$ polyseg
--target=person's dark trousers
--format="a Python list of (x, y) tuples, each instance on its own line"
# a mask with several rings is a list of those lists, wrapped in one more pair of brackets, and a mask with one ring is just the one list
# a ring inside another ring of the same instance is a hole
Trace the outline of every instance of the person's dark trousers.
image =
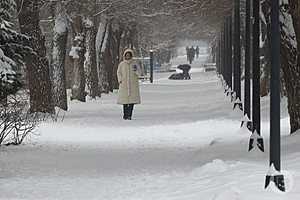
[(131, 120), (134, 106), (134, 104), (123, 104), (123, 110), (124, 116), (123, 114), (123, 119), (127, 119)]
[(127, 104), (123, 104), (123, 119), (127, 119)]
[(128, 107), (128, 119), (131, 120), (134, 106), (134, 104), (129, 104)]

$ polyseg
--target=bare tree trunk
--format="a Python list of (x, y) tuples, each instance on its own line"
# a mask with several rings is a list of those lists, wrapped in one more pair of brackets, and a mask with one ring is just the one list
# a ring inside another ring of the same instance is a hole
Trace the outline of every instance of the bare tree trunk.
[(123, 50), (127, 48), (131, 48), (132, 49), (137, 48), (138, 50), (138, 35), (137, 28), (136, 24), (127, 24), (126, 26), (127, 28), (122, 31), (122, 43), (121, 48), (122, 46)]
[(46, 56), (45, 39), (40, 28), (39, 21), (39, 0), (30, 0), (24, 1), (20, 0), (16, 0), (17, 6), (19, 11), (20, 11), (18, 16), (20, 27), (21, 33), (28, 35), (32, 38), (31, 47), (35, 51), (37, 55), (28, 57), (25, 61), (26, 63), (26, 72), (28, 81), (28, 85), (30, 94), (30, 112), (54, 113), (54, 106), (52, 102), (51, 93), (51, 85), (49, 73), (49, 64)]
[(108, 92), (113, 92), (113, 86), (112, 88), (113, 82), (113, 69), (114, 65), (113, 62), (113, 58), (112, 49), (114, 48), (113, 45), (113, 31), (112, 22), (111, 20), (108, 26), (108, 36), (106, 46), (104, 53), (104, 64), (106, 69), (108, 80)]
[(132, 48), (133, 44), (133, 41), (132, 41), (130, 29), (129, 29), (127, 25), (127, 29), (125, 31), (125, 38), (124, 36), (125, 42), (125, 48)]
[(73, 59), (73, 77), (71, 100), (75, 99), (85, 103), (86, 99), (85, 84), (84, 61), (85, 48), (84, 44), (85, 38), (83, 25), (83, 21), (81, 16), (76, 16), (73, 23), (73, 27), (75, 35), (75, 37), (73, 41), (73, 45), (71, 50), (70, 55)]
[(97, 47), (96, 45), (97, 53), (97, 65), (98, 73), (99, 87), (101, 91), (101, 93), (109, 93), (109, 88), (108, 73), (106, 65), (109, 59), (108, 51), (109, 45), (108, 47), (109, 41), (108, 43), (109, 37), (109, 24), (110, 23), (105, 20), (103, 20), (100, 24), (97, 35)]
[(263, 72), (261, 76), (261, 87), (260, 94), (263, 98), (263, 96), (267, 96), (269, 94), (270, 82), (270, 69), (271, 65), (270, 52), (270, 44), (269, 42), (271, 37), (270, 28), (271, 21), (270, 20), (270, 13), (271, 9), (269, 0), (267, 0), (263, 2), (262, 1), (261, 5), (263, 16), (259, 17), (261, 18), (261, 37), (263, 41), (263, 45), (261, 49), (262, 55), (263, 53), (263, 58), (262, 62)]
[(138, 39), (139, 33), (138, 35), (137, 24), (133, 23), (135, 24), (133, 24), (129, 27), (131, 28), (130, 33), (130, 37), (132, 37), (132, 43), (131, 48), (134, 49), (139, 49)]
[(122, 32), (122, 27), (118, 24), (114, 24), (112, 29), (111, 38), (110, 53), (112, 57), (112, 66), (111, 83), (111, 90), (120, 88), (119, 87), (119, 86), (117, 78), (117, 71), (118, 65), (120, 61), (119, 55), (120, 49), (121, 40)]
[(122, 32), (120, 40), (119, 56), (119, 62), (123, 60), (123, 53), (126, 48), (128, 48), (126, 38), (126, 33), (127, 31), (125, 27), (127, 26), (122, 25)]
[(86, 49), (85, 58), (84, 69), (85, 67), (86, 78), (87, 88), (89, 92), (89, 94), (92, 98), (96, 98), (96, 96), (100, 96), (100, 91), (98, 87), (98, 81), (96, 57), (96, 44), (95, 46), (96, 40), (96, 35), (95, 20), (87, 19), (85, 25), (85, 29), (86, 29), (85, 33), (86, 37), (85, 43)]
[[(289, 5), (291, 17), (293, 22), (293, 26), (296, 38), (297, 59), (294, 65), (288, 64), (284, 68), (284, 72), (285, 80), (288, 96), (288, 108), (290, 117), (291, 133), (293, 133), (298, 130), (300, 129), (300, 4), (299, 0), (289, 0)], [(291, 55), (291, 46), (289, 50), (289, 51), (286, 52), (287, 56)], [(288, 60), (290, 64), (291, 60)]]
[(55, 24), (54, 29), (53, 46), (52, 53), (51, 68), (50, 73), (51, 71), (52, 94), (54, 105), (64, 110), (68, 110), (67, 100), (66, 85), (65, 66), (66, 48), (68, 35), (67, 20), (67, 16), (66, 11), (64, 7), (61, 2), (57, 2), (55, 10)]

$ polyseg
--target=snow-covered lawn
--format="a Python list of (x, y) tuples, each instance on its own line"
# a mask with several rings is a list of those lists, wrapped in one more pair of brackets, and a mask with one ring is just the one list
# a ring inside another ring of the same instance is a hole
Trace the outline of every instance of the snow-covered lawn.
[(282, 104), (282, 168), (285, 175), (288, 192), (283, 194), (273, 189), (264, 190), (264, 181), (268, 168), (268, 143), (269, 127), (268, 120), (269, 98), (262, 99), (262, 133), (265, 140), (266, 152), (262, 153), (257, 151), (247, 152), (250, 133), (243, 129), (239, 129), (241, 113), (232, 110), (232, 105), (229, 99), (224, 95), (221, 84), (214, 72), (203, 72), (195, 62), (191, 80), (181, 81), (172, 81), (167, 79), (168, 73), (155, 74), (155, 84), (145, 83), (141, 84), (142, 104), (135, 107), (133, 121), (123, 121), (121, 111), (121, 106), (116, 104), (117, 93), (105, 95), (101, 99), (88, 101), (87, 103), (71, 102), (69, 112), (65, 113), (64, 121), (55, 123), (50, 121), (41, 125), (38, 130), (38, 135), (30, 138), (25, 145), (17, 147), (0, 147), (0, 199), (56, 199), (143, 200), (197, 200), (201, 199), (212, 200), (275, 200), (280, 199), (297, 200), (300, 196), (300, 187), (298, 183), (300, 176), (300, 133), (293, 136), (288, 136), (289, 128), (285, 99)]

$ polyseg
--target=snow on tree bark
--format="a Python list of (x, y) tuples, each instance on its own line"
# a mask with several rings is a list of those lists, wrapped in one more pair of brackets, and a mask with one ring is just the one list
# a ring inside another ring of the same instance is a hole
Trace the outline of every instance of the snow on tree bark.
[(96, 98), (98, 95), (100, 98), (100, 91), (98, 87), (98, 81), (96, 57), (96, 44), (95, 46), (96, 40), (96, 34), (95, 23), (89, 18), (88, 17), (85, 21), (85, 36), (86, 34), (85, 43), (86, 49), (84, 66), (86, 77), (86, 82), (87, 90), (89, 91), (89, 95), (93, 98)]
[(65, 67), (65, 63), (66, 49), (68, 34), (68, 26), (66, 10), (65, 9), (61, 2), (57, 2), (55, 10), (55, 21), (54, 30), (53, 43), (52, 56), (50, 72), (51, 76), (52, 90), (52, 96), (54, 105), (64, 110), (68, 110), (67, 99), (66, 84)]
[(108, 46), (107, 45), (108, 43), (109, 33), (108, 29), (109, 25), (108, 21), (104, 20), (103, 19), (100, 23), (98, 30), (97, 37), (96, 47), (97, 51), (97, 66), (98, 74), (99, 86), (101, 93), (108, 93), (109, 91), (108, 72), (105, 64), (105, 60), (104, 60), (108, 51), (107, 50)]
[[(295, 20), (298, 21), (300, 20), (299, 16), (300, 14), (299, 10), (297, 11), (293, 10), (298, 6), (295, 7), (296, 1), (286, 0), (280, 0), (280, 17), (281, 39), (281, 65), (286, 93), (288, 100), (288, 110), (290, 117), (291, 133), (295, 132), (296, 130), (300, 129), (300, 104), (299, 106), (300, 98), (300, 72), (299, 61), (297, 62), (297, 53), (299, 54), (299, 48), (297, 52), (297, 42), (299, 45), (300, 43), (296, 39), (296, 31), (297, 21), (295, 24)], [(268, 32), (267, 35), (270, 39), (270, 22), (270, 0), (265, 0), (262, 5), (263, 11), (265, 15), (265, 21), (267, 25)], [(269, 47), (270, 48), (269, 44), (265, 44)], [(298, 18), (296, 17), (298, 14)]]
[(108, 88), (104, 88), (106, 93), (110, 91), (111, 93), (114, 89), (118, 89), (117, 70), (119, 62), (119, 56), (122, 31), (118, 22), (114, 20), (110, 20), (107, 29), (107, 34), (104, 40), (102, 47), (103, 62), (107, 78)]
[(13, 57), (16, 61), (16, 52), (12, 49), (12, 45), (21, 45), (17, 38), (17, 37), (21, 35), (13, 31), (10, 23), (10, 19), (12, 18), (13, 9), (15, 6), (14, 2), (10, 0), (1, 1), (0, 6), (3, 9), (0, 9), (0, 103), (6, 103), (6, 97), (11, 94), (13, 94), (19, 89), (18, 83), (19, 81), (16, 75), (15, 69), (17, 64), (13, 59)]
[(262, 97), (268, 95), (270, 91), (270, 83), (269, 85), (270, 77), (270, 66), (271, 62), (270, 57), (270, 42), (269, 44), (271, 34), (270, 31), (270, 22), (271, 24), (270, 17), (270, 3), (268, 0), (266, 1), (261, 2), (260, 12), (261, 26), (261, 40), (260, 44), (263, 57), (262, 62), (261, 86), (261, 88), (260, 93)]
[(112, 84), (113, 68), (113, 57), (112, 52), (113, 44), (112, 39), (113, 41), (112, 23), (112, 20), (111, 20), (108, 25), (107, 36), (106, 40), (104, 40), (103, 46), (104, 50), (103, 57), (103, 61), (104, 67), (107, 75), (106, 79), (107, 77), (108, 88), (104, 88), (106, 89), (105, 93), (112, 92), (113, 90)]
[(6, 97), (10, 94), (15, 93), (16, 90), (12, 89), (14, 88), (14, 84), (17, 80), (15, 76), (16, 74), (16, 73), (13, 69), (14, 65), (15, 67), (15, 62), (9, 58), (5, 55), (1, 48), (0, 49), (0, 103), (5, 102), (6, 102)]
[(138, 33), (136, 24), (126, 24), (126, 25), (123, 31), (122, 32), (122, 44), (121, 46), (123, 50), (126, 48), (132, 48), (130, 49), (138, 48)]
[(39, 23), (39, 0), (29, 0), (25, 1), (21, 0), (17, 0), (17, 7), (19, 11), (18, 20), (19, 18), (20, 29), (22, 33), (27, 35), (32, 38), (31, 47), (37, 54), (36, 56), (29, 56), (25, 59), (26, 67), (26, 73), (27, 77), (30, 96), (30, 112), (54, 113), (54, 107), (51, 96), (51, 85), (49, 73), (49, 64), (46, 55), (45, 41), (45, 37), (42, 33)]
[(101, 20), (103, 21), (99, 23), (99, 25), (96, 36), (96, 41), (95, 45), (96, 51), (96, 58), (97, 66), (100, 61), (100, 55), (102, 47), (102, 44), (105, 36), (106, 30), (106, 25), (107, 25), (105, 21)]
[(84, 60), (85, 48), (84, 44), (85, 38), (83, 27), (83, 21), (81, 16), (76, 16), (74, 20), (73, 24), (75, 35), (70, 53), (69, 54), (73, 61), (73, 78), (71, 92), (71, 100), (78, 100), (85, 103), (86, 99), (85, 83), (84, 64)]
[(290, 117), (291, 133), (293, 133), (299, 129), (300, 129), (300, 4), (299, 0), (282, 0), (282, 10), (283, 15), (281, 19), (282, 25), (282, 35), (284, 36), (282, 41), (282, 45), (283, 52), (286, 57), (283, 70), (284, 74), (288, 97), (288, 109)]
[(111, 90), (116, 89), (120, 88), (119, 87), (117, 76), (117, 71), (118, 65), (121, 60), (119, 56), (121, 40), (122, 33), (122, 29), (120, 25), (116, 23), (114, 23), (113, 25), (112, 23), (110, 46), (110, 54), (112, 58), (112, 66), (111, 81), (110, 80), (111, 84), (110, 83)]

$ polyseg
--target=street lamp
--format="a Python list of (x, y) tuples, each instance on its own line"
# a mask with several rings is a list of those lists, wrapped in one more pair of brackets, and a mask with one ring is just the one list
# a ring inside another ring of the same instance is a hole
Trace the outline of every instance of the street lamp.
[(155, 51), (151, 50), (150, 51), (150, 83), (153, 83), (153, 60), (154, 56), (153, 52)]

